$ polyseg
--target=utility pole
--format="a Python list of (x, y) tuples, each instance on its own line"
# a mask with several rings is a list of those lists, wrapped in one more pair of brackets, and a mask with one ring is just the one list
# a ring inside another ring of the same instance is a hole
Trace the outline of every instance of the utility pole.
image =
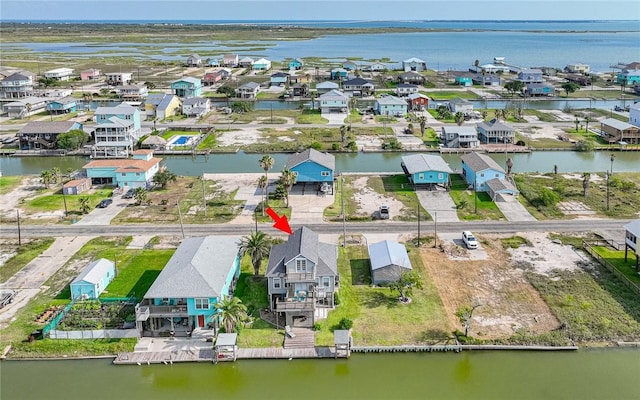
[(477, 176), (474, 175), (474, 213), (478, 214), (477, 213), (478, 211), (477, 207), (478, 205), (477, 192)]
[(21, 234), (20, 219), (20, 215), (19, 210), (16, 210), (17, 215), (17, 219), (18, 237), (18, 244), (20, 248), (21, 246)]
[[(417, 197), (417, 209), (418, 207), (417, 213), (418, 231), (417, 242), (417, 246), (420, 247), (420, 207), (421, 209), (420, 202), (418, 196)], [(417, 193), (416, 194), (417, 196)]]
[(207, 212), (206, 200), (205, 191), (205, 181), (204, 172), (203, 170), (202, 177), (202, 189), (203, 205), (204, 215), (206, 218)]
[(183, 224), (181, 212), (179, 204), (179, 200), (176, 200), (177, 210), (178, 208), (179, 220), (181, 229), (182, 237), (183, 238), (185, 237)]
[(437, 248), (437, 211), (434, 211), (434, 248)]
[(346, 248), (346, 217), (345, 213), (344, 196), (344, 186), (345, 180), (342, 172), (341, 175), (341, 204), (342, 214), (343, 236), (343, 247)]

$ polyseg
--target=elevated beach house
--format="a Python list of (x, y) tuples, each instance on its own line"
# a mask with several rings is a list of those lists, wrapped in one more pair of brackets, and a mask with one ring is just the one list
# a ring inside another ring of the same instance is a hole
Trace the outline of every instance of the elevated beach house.
[(74, 70), (70, 68), (62, 67), (51, 70), (45, 72), (44, 75), (45, 78), (52, 79), (60, 81), (67, 81), (71, 79), (73, 75)]
[(265, 58), (260, 58), (253, 63), (252, 68), (254, 70), (260, 70), (264, 71), (272, 69), (271, 68), (271, 61)]
[(635, 267), (637, 272), (640, 272), (640, 219), (637, 219), (629, 223), (624, 226), (625, 232), (625, 262), (628, 258), (628, 251), (631, 250), (633, 256), (635, 252), (636, 261), (636, 265)]
[(411, 154), (413, 155), (403, 156), (401, 166), (411, 183), (415, 186), (419, 186), (426, 185), (430, 187), (437, 185), (447, 187), (450, 185), (450, 176), (453, 172), (449, 165), (444, 160), (440, 155), (430, 154)]
[(214, 305), (226, 297), (232, 296), (240, 273), (240, 260), (238, 248), (238, 238), (230, 236), (206, 236), (185, 238), (144, 296), (143, 300), (136, 307), (136, 316), (137, 326), (142, 336), (189, 336), (195, 328), (216, 328), (221, 324)]
[(357, 77), (352, 79), (346, 80), (342, 84), (342, 88), (344, 92), (352, 95), (353, 96), (368, 96), (373, 95), (375, 91), (375, 87), (373, 83), (367, 80), (362, 78)]
[(377, 99), (374, 106), (374, 110), (377, 114), (381, 115), (392, 116), (402, 116), (407, 113), (408, 105), (406, 101), (395, 96), (387, 95)]
[(248, 82), (238, 87), (235, 91), (237, 97), (243, 99), (255, 99), (260, 91), (260, 84), (255, 82)]
[(92, 148), (92, 158), (128, 157), (133, 149), (134, 145), (141, 136), (141, 121), (139, 109), (124, 102), (116, 106), (110, 107), (98, 107), (95, 112), (95, 118), (96, 124), (93, 135), (94, 135), (95, 143)]
[(425, 71), (427, 68), (426, 63), (427, 62), (423, 60), (415, 57), (413, 57), (402, 61), (402, 68), (405, 72), (408, 71)]
[(461, 125), (462, 126), (454, 125), (446, 125), (442, 127), (440, 138), (445, 147), (450, 148), (475, 148), (479, 146), (477, 131), (475, 126)]
[(398, 280), (403, 273), (411, 271), (412, 267), (408, 254), (404, 245), (395, 241), (385, 240), (380, 242), (374, 243), (368, 246), (368, 251), (370, 260), (372, 285), (381, 285)]
[(640, 144), (640, 127), (623, 121), (620, 121), (614, 118), (608, 118), (600, 121), (600, 129), (603, 134), (603, 138), (610, 144), (622, 143), (631, 144)]
[(200, 55), (194, 53), (188, 56), (186, 62), (187, 67), (202, 67), (203, 63), (203, 61)]
[(47, 111), (51, 114), (61, 114), (73, 112), (77, 111), (77, 99), (69, 96), (68, 97), (64, 97), (52, 100), (48, 103), (46, 107)]
[(8, 99), (15, 98), (21, 98), (33, 96), (34, 92), (35, 75), (26, 71), (22, 71), (11, 74), (0, 81), (0, 98), (4, 98)]
[(349, 96), (342, 92), (338, 90), (332, 90), (323, 94), (318, 97), (319, 102), (321, 111), (322, 114), (329, 113), (348, 113), (348, 108)]
[(99, 69), (92, 68), (90, 69), (84, 70), (80, 72), (80, 75), (81, 81), (93, 81), (98, 80), (102, 77), (101, 70)]
[(310, 327), (314, 325), (316, 308), (334, 308), (334, 295), (338, 287), (338, 271), (337, 266), (338, 250), (336, 245), (320, 241), (317, 233), (306, 227), (301, 227), (289, 235), (287, 242), (272, 246), (269, 256), (267, 270), (269, 305), (270, 309), (276, 312), (285, 314), (286, 325), (291, 326)]
[(17, 135), (19, 137), (20, 149), (24, 150), (39, 149), (53, 149), (57, 147), (57, 140), (59, 135), (77, 129), (82, 130), (83, 126), (81, 123), (73, 121), (54, 121), (52, 122), (29, 122), (21, 128)]
[(487, 122), (484, 121), (477, 124), (478, 137), (481, 142), (486, 143), (514, 143), (515, 135), (515, 129), (501, 120), (495, 118)]
[(107, 84), (116, 86), (123, 85), (128, 85), (131, 83), (133, 74), (129, 72), (111, 72), (105, 74), (105, 79)]
[(71, 297), (73, 300), (82, 299), (96, 299), (105, 290), (108, 285), (114, 278), (116, 274), (115, 262), (102, 258), (88, 264), (83, 270), (70, 284)]
[(201, 117), (211, 111), (211, 103), (209, 98), (199, 97), (186, 98), (182, 103), (182, 113), (188, 117)]
[(199, 97), (202, 93), (202, 83), (201, 79), (187, 76), (171, 82), (171, 89), (173, 94), (181, 98)]
[(87, 177), (91, 179), (92, 184), (103, 185), (112, 185), (122, 188), (126, 187), (131, 188), (135, 188), (139, 187), (148, 188), (152, 183), (153, 176), (160, 170), (160, 165), (161, 159), (153, 157), (153, 152), (150, 150), (135, 150), (132, 154), (133, 158), (107, 159), (95, 159), (83, 166)]
[(295, 174), (296, 178), (296, 184), (301, 183), (305, 184), (317, 185), (319, 191), (323, 193), (328, 193), (333, 194), (333, 187), (335, 164), (335, 159), (334, 155), (327, 153), (323, 153), (311, 148), (300, 153), (296, 153), (289, 156), (285, 167)]
[(147, 97), (144, 102), (144, 108), (147, 120), (161, 120), (176, 115), (181, 109), (181, 101), (179, 97), (173, 94), (160, 93), (156, 94), (152, 94)]
[(304, 61), (301, 59), (297, 58), (288, 62), (288, 68), (291, 70), (300, 70), (304, 65)]
[(488, 188), (486, 184), (489, 180), (497, 178), (505, 180), (505, 170), (496, 163), (492, 158), (487, 155), (474, 152), (472, 152), (461, 156), (462, 166), (462, 173), (466, 183), (471, 187), (475, 187), (478, 192), (487, 192)]

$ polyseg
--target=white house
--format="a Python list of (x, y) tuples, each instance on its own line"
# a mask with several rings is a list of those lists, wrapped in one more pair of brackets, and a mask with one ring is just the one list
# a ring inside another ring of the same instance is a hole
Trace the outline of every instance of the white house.
[(61, 67), (63, 68), (59, 68), (47, 71), (44, 74), (45, 78), (53, 79), (61, 81), (67, 81), (72, 77), (74, 69), (69, 68)]
[(636, 260), (636, 271), (640, 271), (640, 266), (639, 262), (640, 256), (640, 218), (629, 223), (624, 226), (625, 230), (625, 261), (627, 261), (628, 251), (630, 248), (634, 254), (635, 252)]

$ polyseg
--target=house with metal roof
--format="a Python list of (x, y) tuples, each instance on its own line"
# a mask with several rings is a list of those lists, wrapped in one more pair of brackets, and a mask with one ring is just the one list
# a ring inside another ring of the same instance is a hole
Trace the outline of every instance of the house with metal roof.
[(129, 72), (111, 72), (105, 74), (105, 79), (107, 84), (117, 86), (122, 85), (126, 85), (130, 84), (133, 78), (133, 74)]
[(430, 101), (429, 97), (425, 95), (418, 92), (408, 94), (407, 101), (411, 110), (426, 110), (429, 106), (429, 101)]
[(526, 84), (531, 83), (543, 83), (543, 75), (541, 70), (536, 68), (523, 68), (518, 72), (517, 76), (517, 80), (518, 80)]
[(372, 284), (377, 285), (386, 284), (390, 282), (397, 281), (404, 272), (412, 271), (412, 266), (408, 254), (404, 245), (395, 241), (385, 240), (380, 242), (369, 245), (368, 250), (370, 260), (371, 272), (371, 278)]
[(200, 96), (202, 93), (202, 83), (201, 79), (187, 76), (171, 82), (171, 89), (173, 94), (181, 98), (187, 98)]
[(222, 65), (225, 66), (234, 67), (238, 66), (239, 61), (239, 57), (238, 54), (225, 54), (224, 56), (223, 54)]
[(473, 84), (485, 86), (500, 86), (502, 82), (502, 78), (498, 75), (490, 74), (477, 74), (472, 78)]
[(530, 97), (543, 96), (555, 96), (555, 86), (545, 83), (529, 83), (525, 85), (524, 92), (525, 95)]
[(450, 182), (450, 176), (453, 172), (449, 165), (444, 160), (440, 155), (430, 154), (414, 154), (402, 157), (401, 167), (413, 185), (437, 185), (448, 186)]
[(296, 175), (296, 183), (311, 184), (317, 184), (321, 193), (329, 193), (333, 194), (333, 187), (335, 164), (335, 158), (332, 154), (320, 152), (314, 149), (310, 148), (302, 152), (293, 154), (289, 156), (285, 167)]
[(247, 99), (255, 99), (260, 90), (260, 84), (255, 82), (248, 82), (238, 87), (235, 91), (238, 98)]
[(238, 247), (239, 238), (232, 236), (206, 236), (185, 238), (146, 293), (141, 303), (136, 306), (136, 316), (137, 326), (142, 336), (188, 336), (196, 328), (216, 327), (220, 325), (219, 315), (216, 311), (215, 304), (227, 297), (232, 296), (240, 273), (240, 259)]
[(88, 264), (76, 278), (70, 284), (71, 300), (84, 299), (96, 299), (106, 288), (116, 275), (115, 262), (102, 258)]
[(346, 69), (342, 68), (335, 68), (330, 71), (331, 76), (331, 80), (343, 80), (348, 78), (348, 72)]
[(339, 85), (337, 83), (329, 81), (327, 81), (316, 84), (316, 89), (318, 93), (318, 94), (322, 94), (327, 93), (333, 90), (337, 90), (339, 89)]
[(505, 180), (505, 170), (497, 164), (497, 162), (487, 155), (475, 152), (472, 152), (461, 156), (462, 168), (462, 173), (465, 180), (469, 186), (475, 187), (475, 190), (481, 192), (487, 192), (489, 189), (486, 182), (495, 178)]
[(197, 54), (195, 53), (188, 56), (186, 62), (187, 67), (201, 67), (203, 63), (202, 58)]
[(76, 111), (77, 107), (77, 99), (70, 97), (65, 97), (53, 100), (47, 103), (46, 109), (52, 114), (59, 114), (72, 112)]
[(459, 125), (446, 125), (441, 128), (440, 139), (446, 148), (475, 148), (479, 146), (477, 131), (475, 126), (465, 125), (457, 126)]
[(427, 68), (426, 63), (427, 62), (423, 60), (415, 57), (413, 57), (402, 61), (402, 68), (405, 72), (408, 71), (425, 71)]
[(339, 277), (337, 265), (338, 253), (337, 245), (321, 242), (317, 233), (306, 227), (301, 227), (296, 230), (288, 237), (286, 242), (272, 246), (269, 257), (266, 275), (268, 283), (269, 308), (280, 314), (285, 314), (286, 325), (293, 327), (310, 327), (314, 325), (316, 308), (334, 308), (334, 294), (337, 290)]
[(402, 97), (407, 96), (411, 94), (418, 93), (418, 89), (417, 85), (411, 84), (407, 84), (401, 83), (396, 86), (395, 91), (397, 96)]
[(631, 250), (633, 255), (635, 252), (636, 260), (636, 271), (640, 271), (640, 219), (637, 219), (629, 223), (624, 226), (625, 232), (625, 261), (627, 261), (629, 248)]
[(188, 117), (201, 117), (208, 113), (211, 109), (211, 103), (209, 98), (198, 97), (186, 98), (182, 103), (182, 113)]
[(374, 110), (377, 114), (381, 115), (402, 116), (407, 113), (408, 105), (406, 101), (395, 96), (387, 95), (377, 99), (374, 106)]
[(83, 126), (81, 123), (73, 121), (51, 121), (49, 122), (29, 122), (22, 127), (17, 134), (20, 142), (20, 148), (24, 150), (39, 149), (54, 149), (57, 145), (57, 139), (59, 135), (77, 129), (82, 130)]
[(640, 69), (625, 69), (616, 74), (616, 84), (624, 85), (628, 86), (632, 86), (640, 83)]
[(128, 157), (133, 149), (134, 145), (141, 136), (141, 121), (139, 109), (124, 102), (116, 106), (110, 107), (98, 107), (95, 112), (96, 125), (93, 134), (95, 142), (92, 148), (92, 157), (97, 158), (109, 158)]
[(253, 63), (252, 68), (254, 70), (261, 70), (265, 71), (271, 69), (271, 61), (265, 58), (260, 58)]
[(623, 142), (629, 144), (640, 144), (640, 127), (629, 123), (612, 118), (608, 118), (600, 121), (600, 129), (603, 134), (603, 138), (608, 141), (609, 144), (613, 144)]
[(289, 80), (290, 75), (284, 72), (279, 71), (271, 75), (270, 80), (270, 84), (276, 86), (281, 85), (283, 86), (287, 84)]
[(327, 113), (344, 113), (348, 112), (348, 106), (349, 96), (342, 92), (338, 90), (332, 90), (328, 92), (323, 94), (318, 97), (322, 114)]
[(418, 73), (414, 71), (408, 71), (398, 75), (398, 81), (401, 83), (417, 84), (418, 85), (422, 84), (426, 81), (425, 77)]
[(356, 77), (356, 78), (345, 80), (342, 84), (343, 91), (354, 96), (366, 96), (374, 94), (375, 90), (375, 85), (371, 82), (367, 80), (362, 78)]
[(484, 121), (477, 124), (478, 139), (482, 142), (487, 143), (514, 143), (515, 135), (515, 129), (501, 120), (495, 118), (487, 122)]
[(81, 81), (89, 81), (98, 80), (102, 77), (100, 69), (91, 68), (91, 69), (84, 70), (80, 72), (80, 75)]
[(289, 60), (288, 66), (290, 70), (297, 70), (301, 69), (304, 65), (304, 61), (301, 59), (297, 58), (290, 61)]
[(70, 80), (73, 75), (74, 70), (70, 68), (62, 67), (58, 68), (44, 72), (44, 77), (50, 79), (62, 81), (66, 81)]
[(473, 111), (473, 102), (458, 97), (453, 99), (449, 100), (448, 105), (448, 109), (454, 114), (458, 112), (467, 113)]
[(139, 101), (144, 99), (148, 94), (148, 88), (144, 85), (122, 85), (116, 89), (116, 93), (120, 96), (121, 99), (131, 101)]
[(47, 105), (50, 101), (50, 99), (45, 97), (39, 97), (32, 96), (28, 97), (18, 98), (16, 100), (8, 103), (2, 103), (2, 109), (10, 118), (24, 118), (45, 111)]

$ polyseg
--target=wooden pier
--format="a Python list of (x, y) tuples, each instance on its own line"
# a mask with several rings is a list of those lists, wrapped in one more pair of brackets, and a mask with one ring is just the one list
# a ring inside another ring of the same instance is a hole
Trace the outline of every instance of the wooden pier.
[(213, 362), (213, 349), (200, 349), (198, 350), (164, 351), (145, 351), (139, 352), (121, 353), (117, 355), (113, 362), (114, 364), (129, 365), (171, 364), (179, 362)]

